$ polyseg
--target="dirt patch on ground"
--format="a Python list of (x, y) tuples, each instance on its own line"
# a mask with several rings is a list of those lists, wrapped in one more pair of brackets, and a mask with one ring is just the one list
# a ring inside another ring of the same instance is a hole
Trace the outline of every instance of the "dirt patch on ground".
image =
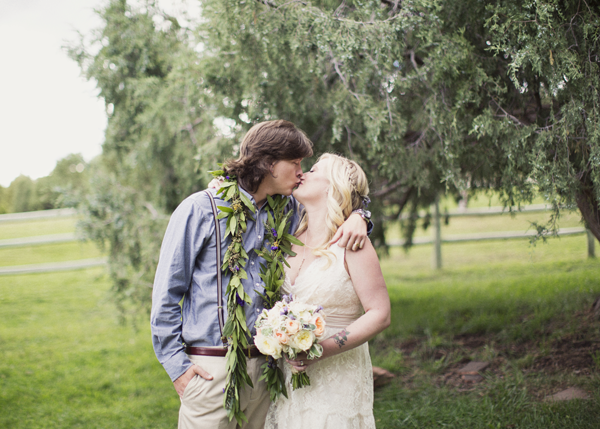
[[(571, 374), (584, 376), (600, 372), (600, 322), (593, 313), (584, 312), (575, 314), (577, 330), (558, 336), (549, 334), (559, 331), (557, 326), (547, 326), (537, 339), (516, 344), (512, 343), (503, 344), (493, 335), (458, 335), (442, 345), (434, 347), (428, 346), (428, 338), (418, 338), (409, 340), (396, 345), (403, 355), (404, 363), (408, 368), (403, 377), (407, 385), (411, 385), (411, 378), (420, 371), (424, 362), (438, 362), (440, 369), (434, 379), (436, 385), (452, 386), (462, 391), (477, 389), (479, 384), (484, 382), (486, 376), (503, 377), (510, 363), (517, 366), (525, 373), (537, 373), (543, 375)], [(473, 360), (489, 362), (489, 366), (481, 373), (482, 377), (466, 377), (458, 372), (463, 367)], [(541, 391), (532, 393), (538, 397), (547, 393)]]

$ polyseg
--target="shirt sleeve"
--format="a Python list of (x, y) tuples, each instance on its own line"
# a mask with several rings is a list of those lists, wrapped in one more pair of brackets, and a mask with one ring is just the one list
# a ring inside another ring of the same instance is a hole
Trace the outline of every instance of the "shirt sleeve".
[(163, 366), (173, 382), (189, 369), (192, 365), (184, 350), (182, 334), (182, 315), (180, 303), (186, 293), (190, 288), (197, 257), (207, 237), (207, 223), (202, 210), (195, 198), (189, 197), (181, 203), (171, 216), (161, 247), (160, 256), (155, 276), (152, 295), (151, 328), (154, 351), (159, 361)]
[(370, 236), (372, 232), (374, 227), (374, 224), (370, 219), (367, 224), (367, 235)]

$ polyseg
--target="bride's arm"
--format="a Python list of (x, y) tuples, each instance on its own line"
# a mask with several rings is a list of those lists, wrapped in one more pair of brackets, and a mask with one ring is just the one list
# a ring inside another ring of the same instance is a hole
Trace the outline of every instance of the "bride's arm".
[[(365, 312), (361, 317), (344, 329), (320, 343), (323, 347), (323, 354), (321, 358), (313, 360), (308, 360), (305, 355), (300, 355), (294, 360), (287, 360), (297, 369), (302, 371), (310, 364), (322, 359), (347, 351), (364, 343), (389, 326), (390, 322), (390, 300), (377, 255), (370, 241), (367, 240), (363, 249), (353, 252), (346, 252), (346, 259), (348, 271), (353, 283), (356, 292)], [(300, 365), (301, 360), (304, 365)]]

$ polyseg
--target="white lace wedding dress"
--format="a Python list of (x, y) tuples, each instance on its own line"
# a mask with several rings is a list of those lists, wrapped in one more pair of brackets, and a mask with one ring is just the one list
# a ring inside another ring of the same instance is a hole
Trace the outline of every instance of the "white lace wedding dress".
[[(310, 378), (311, 385), (295, 390), (291, 386), (291, 367), (282, 358), (280, 362), (286, 378), (288, 398), (282, 397), (270, 406), (266, 420), (265, 429), (356, 429), (375, 428), (373, 413), (373, 379), (368, 344), (365, 343), (358, 347), (310, 365), (306, 371)], [(318, 258), (299, 275), (293, 286), (286, 277), (282, 292), (286, 294), (292, 293), (295, 300), (322, 306), (326, 319), (326, 338), (330, 337), (349, 325), (363, 314), (363, 308), (356, 294), (351, 280), (344, 266), (344, 249), (334, 244), (330, 249), (336, 256), (328, 268), (326, 256)]]

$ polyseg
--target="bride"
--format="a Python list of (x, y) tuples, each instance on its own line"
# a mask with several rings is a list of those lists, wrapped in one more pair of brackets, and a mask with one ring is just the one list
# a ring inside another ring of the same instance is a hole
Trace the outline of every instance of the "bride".
[[(351, 253), (336, 245), (328, 245), (338, 228), (354, 209), (362, 208), (367, 199), (368, 187), (366, 176), (357, 163), (333, 154), (323, 154), (309, 172), (305, 173), (302, 183), (294, 192), (294, 196), (304, 206), (305, 211), (296, 235), (306, 246), (293, 246), (296, 256), (287, 260), (290, 266), (286, 273), (283, 294), (293, 294), (294, 300), (322, 306), (327, 324), (322, 357), (311, 361), (303, 354), (283, 365), (289, 398), (282, 397), (270, 406), (264, 429), (323, 428), (375, 428), (373, 413), (373, 387), (372, 370), (367, 341), (387, 327), (390, 322), (390, 302), (376, 252), (368, 239), (363, 248)], [(311, 385), (292, 391), (291, 380), (291, 369), (306, 371), (310, 378)]]

